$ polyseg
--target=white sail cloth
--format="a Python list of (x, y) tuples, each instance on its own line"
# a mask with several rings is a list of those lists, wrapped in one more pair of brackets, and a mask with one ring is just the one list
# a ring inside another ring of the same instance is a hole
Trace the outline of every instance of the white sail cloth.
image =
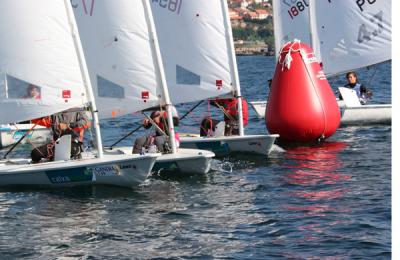
[(391, 0), (373, 1), (342, 1), (320, 0), (273, 0), (274, 12), (275, 44), (277, 55), (284, 43), (297, 39), (308, 44), (314, 49), (315, 55), (322, 63), (326, 75), (333, 75), (379, 63), (391, 59)]
[(278, 57), (281, 49), (286, 42), (292, 41), (296, 39), (311, 46), (311, 42), (312, 40), (310, 32), (309, 17), (309, 1), (313, 0), (302, 0), (298, 1), (288, 0), (273, 0), (273, 21), (274, 27), (275, 47), (275, 51), (276, 57)]
[[(72, 29), (66, 10), (65, 1), (43, 0), (39, 1), (23, 0), (2, 0), (0, 4), (0, 114), (0, 124), (22, 121), (48, 115), (74, 107), (81, 106), (87, 101), (86, 93), (77, 55), (72, 36)], [(32, 86), (41, 94), (31, 99), (29, 91)]]
[(226, 25), (223, 0), (207, 0), (185, 1), (179, 0), (177, 1), (168, 1), (167, 5), (164, 1), (152, 1), (152, 8), (163, 60), (169, 91), (171, 95), (171, 101), (175, 104), (201, 100), (234, 92), (234, 79), (232, 73), (233, 69), (229, 46), (229, 32)]
[(313, 32), (314, 49), (319, 51), (319, 56), (323, 63), (324, 70), (327, 75), (337, 74), (386, 61), (391, 59), (391, 0), (371, 1), (314, 1), (310, 1), (310, 10), (311, 22), (315, 24), (315, 33)]
[(142, 1), (134, 0), (121, 0), (117, 1), (75, 1), (71, 2), (77, 22), (80, 35), (93, 87), (100, 118), (113, 117), (135, 112), (158, 105), (163, 105), (162, 86), (159, 72), (157, 68), (156, 55), (150, 35), (146, 12)]

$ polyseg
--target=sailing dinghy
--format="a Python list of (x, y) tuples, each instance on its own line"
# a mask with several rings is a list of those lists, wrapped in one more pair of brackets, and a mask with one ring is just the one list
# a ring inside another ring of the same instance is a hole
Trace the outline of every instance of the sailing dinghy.
[[(274, 0), (274, 29), (276, 50), (280, 49), (287, 41), (298, 39), (312, 46), (317, 57), (322, 61), (325, 74), (330, 77), (361, 68), (391, 60), (391, 0), (383, 1), (356, 1), (349, 3), (345, 1), (307, 1), (303, 0), (293, 4), (285, 0)], [(342, 111), (341, 126), (354, 125), (385, 124), (391, 124), (391, 104), (369, 104), (365, 105), (349, 103), (345, 99), (338, 104)], [(260, 118), (265, 117), (266, 101), (255, 101), (250, 103)]]
[[(0, 4), (0, 35), (7, 35), (7, 40), (0, 43), (0, 124), (23, 121), (46, 116), (73, 108), (88, 106), (91, 110), (96, 134), (97, 153), (86, 152), (82, 159), (70, 160), (70, 144), (69, 135), (63, 136), (56, 146), (55, 151), (56, 156), (54, 161), (35, 164), (30, 164), (30, 159), (19, 158), (13, 159), (4, 159), (0, 161), (0, 186), (13, 186), (18, 185), (59, 187), (64, 186), (93, 185), (114, 185), (128, 187), (132, 187), (144, 181), (150, 172), (159, 154), (133, 155), (115, 155), (103, 154), (101, 139), (96, 106), (91, 89), (90, 82), (71, 5), (69, 0), (43, 0), (39, 2), (27, 0), (2, 0)], [(41, 99), (37, 100), (21, 98), (18, 94), (22, 91), (17, 81), (31, 83), (41, 88)]]
[[(94, 94), (99, 110), (100, 117), (107, 118), (132, 113), (154, 107), (166, 107), (168, 114), (168, 125), (173, 127), (172, 118), (171, 105), (156, 34), (151, 9), (147, 0), (136, 1), (126, 0), (116, 0), (112, 1), (93, 1), (90, 8), (83, 3), (73, 5), (91, 78), (94, 88)], [(170, 146), (173, 151), (169, 154), (164, 154), (158, 157), (153, 170), (168, 170), (195, 173), (205, 173), (209, 171), (214, 153), (205, 150), (177, 148), (174, 132), (174, 128), (170, 126)], [(116, 147), (111, 150), (107, 149), (106, 154), (132, 154), (132, 147)]]
[(228, 12), (227, 0), (198, 0), (196, 1), (178, 1), (177, 5), (166, 6), (160, 1), (152, 1), (152, 7), (165, 68), (168, 85), (171, 95), (172, 104), (177, 104), (203, 100), (221, 96), (229, 98), (234, 97), (238, 98), (239, 136), (231, 136), (201, 137), (189, 135), (181, 136), (181, 147), (205, 149), (211, 150), (218, 156), (223, 156), (233, 152), (246, 152), (267, 155), (271, 152), (274, 142), (278, 135), (245, 135), (243, 128), (241, 93), (239, 78), (234, 50), (231, 27)]

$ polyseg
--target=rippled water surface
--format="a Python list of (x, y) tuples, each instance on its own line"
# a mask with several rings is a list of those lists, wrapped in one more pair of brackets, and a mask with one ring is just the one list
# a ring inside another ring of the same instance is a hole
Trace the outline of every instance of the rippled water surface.
[[(245, 155), (237, 155), (214, 161), (212, 172), (202, 176), (156, 176), (143, 185), (134, 190), (104, 187), (73, 188), (58, 190), (0, 190), (0, 258), (54, 259), (59, 258), (82, 259), (181, 258), (319, 259), (389, 259), (391, 255), (391, 126), (371, 126), (342, 128), (323, 145), (285, 146), (286, 152), (274, 152), (269, 159)], [(239, 57), (238, 62), (244, 96), (249, 100), (265, 100), (267, 93), (266, 81), (273, 76), (274, 63), (272, 57)], [(391, 103), (391, 63), (378, 65), (376, 71), (360, 70), (363, 80), (374, 92), (374, 103)], [(137, 124), (132, 116), (102, 122), (105, 145), (110, 144)], [(207, 104), (203, 104), (180, 125), (182, 130), (197, 130), (199, 118), (209, 113)], [(251, 118), (246, 133), (266, 133), (264, 121), (256, 118), (254, 111), (250, 111)], [(181, 114), (188, 110), (193, 104), (179, 106)], [(332, 82), (334, 88), (345, 82), (340, 78)], [(129, 139), (123, 144), (130, 145), (133, 139)]]

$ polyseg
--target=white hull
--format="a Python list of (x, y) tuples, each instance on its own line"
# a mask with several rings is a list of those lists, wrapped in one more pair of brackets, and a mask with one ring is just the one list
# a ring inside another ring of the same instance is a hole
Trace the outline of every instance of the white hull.
[(143, 182), (151, 171), (156, 159), (159, 154), (147, 154), (145, 155), (105, 155), (104, 158), (88, 158), (77, 160), (61, 161), (57, 161), (34, 164), (29, 164), (29, 160), (24, 159), (6, 160), (0, 161), (0, 186), (58, 187), (92, 185), (109, 185), (127, 187), (133, 187)]
[(233, 136), (211, 137), (181, 137), (180, 140), (181, 147), (188, 148), (193, 148), (204, 149), (212, 151), (218, 156), (223, 156), (227, 155), (232, 152), (241, 152), (258, 154), (268, 156), (271, 151), (276, 138), (280, 135), (248, 135), (246, 136)]
[[(17, 124), (15, 125), (2, 125), (0, 128), (0, 148), (10, 146), (14, 144), (29, 130), (35, 125), (31, 124)], [(26, 143), (43, 144), (51, 140), (51, 134), (50, 130), (44, 127), (40, 126), (36, 126), (33, 131), (24, 138), (21, 143)]]
[[(377, 105), (362, 105), (359, 107), (345, 107), (343, 101), (338, 101), (338, 104), (342, 112), (341, 121), (340, 120), (341, 126), (359, 125), (382, 124), (391, 124), (391, 104)], [(265, 101), (257, 101), (253, 102), (249, 102), (256, 112), (259, 118), (265, 118), (265, 110), (267, 102)]]
[(348, 107), (343, 109), (340, 123), (342, 127), (343, 126), (357, 125), (380, 124), (391, 124), (392, 113), (391, 112), (392, 108), (391, 104), (386, 105), (364, 105), (360, 107)]
[[(162, 170), (172, 171), (179, 172), (187, 173), (204, 174), (210, 170), (211, 166), (211, 160), (216, 155), (212, 152), (203, 150), (193, 149), (187, 149), (179, 148), (176, 154), (163, 154), (157, 157), (156, 162), (154, 166), (152, 171), (155, 172)], [(110, 151), (106, 151), (109, 153), (119, 153), (130, 154), (132, 151), (132, 147), (117, 147)]]

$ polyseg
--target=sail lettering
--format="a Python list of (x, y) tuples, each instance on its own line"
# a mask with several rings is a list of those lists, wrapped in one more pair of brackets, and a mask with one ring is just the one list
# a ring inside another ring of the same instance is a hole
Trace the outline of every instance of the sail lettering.
[[(94, 9), (94, 5), (95, 1), (93, 0), (81, 0), (82, 5), (85, 15), (89, 15), (92, 16), (93, 14)], [(79, 8), (79, 0), (70, 0), (71, 4), (71, 6), (75, 9)]]
[(364, 41), (368, 41), (372, 39), (372, 37), (377, 36), (381, 33), (382, 33), (384, 28), (383, 25), (383, 11), (381, 11), (376, 14), (372, 16), (369, 20), (371, 23), (375, 28), (369, 28), (364, 24), (360, 25), (359, 31), (358, 33), (358, 37), (357, 41), (362, 44)]
[(293, 19), (306, 9), (309, 5), (308, 0), (299, 0), (293, 5), (292, 5), (288, 11), (288, 13), (291, 19)]
[(365, 11), (363, 9), (363, 5), (367, 3), (371, 5), (375, 3), (377, 1), (375, 0), (356, 0), (356, 3), (358, 7), (359, 7), (361, 11)]
[(168, 10), (172, 12), (176, 12), (178, 15), (180, 12), (183, 0), (152, 0), (152, 3), (158, 4), (159, 6)]

